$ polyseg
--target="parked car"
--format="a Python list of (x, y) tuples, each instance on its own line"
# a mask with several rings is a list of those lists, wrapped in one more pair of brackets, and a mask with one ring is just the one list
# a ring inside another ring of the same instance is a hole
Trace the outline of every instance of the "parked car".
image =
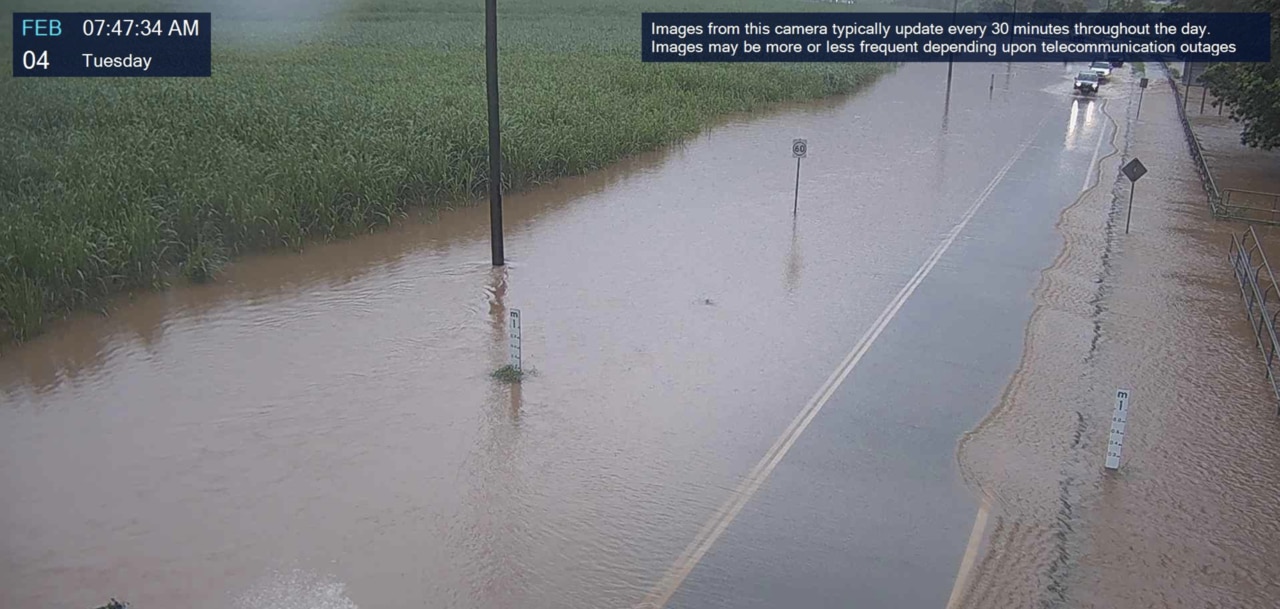
[(1111, 74), (1112, 70), (1111, 64), (1106, 61), (1094, 61), (1090, 66), (1090, 70), (1097, 74), (1100, 81), (1106, 81)]
[(1099, 88), (1099, 77), (1097, 73), (1093, 71), (1087, 71), (1079, 73), (1075, 79), (1073, 88), (1085, 94), (1092, 94), (1097, 92)]
[(1124, 64), (1124, 59), (1117, 57), (1112, 57), (1108, 60), (1112, 68), (1118, 67), (1122, 67)]

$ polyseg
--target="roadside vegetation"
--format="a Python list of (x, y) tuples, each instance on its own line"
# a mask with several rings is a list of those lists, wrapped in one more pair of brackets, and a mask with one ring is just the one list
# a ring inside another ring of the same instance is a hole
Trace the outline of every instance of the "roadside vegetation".
[[(961, 0), (959, 4), (960, 10), (971, 12), (1048, 12), (1052, 13), (1075, 12), (1147, 12), (1152, 6), (1144, 0)], [(943, 0), (914, 0), (936, 8), (950, 10), (951, 5)]]
[[(317, 3), (189, 2), (18, 0), (13, 10), (194, 10), (214, 12), (214, 76), (209, 79), (19, 79), (0, 75), (0, 339), (24, 340), (71, 309), (100, 306), (113, 292), (164, 287), (179, 272), (194, 281), (210, 280), (227, 260), (249, 251), (302, 245), (307, 239), (351, 235), (390, 223), (412, 206), (458, 204), (483, 194), (486, 182), (486, 125), (482, 1), (338, 0)], [(658, 65), (639, 62), (639, 12), (646, 10), (868, 10), (857, 6), (718, 0), (503, 0), (500, 17), (504, 186), (519, 189), (602, 167), (629, 155), (657, 148), (694, 134), (722, 115), (855, 91), (889, 68), (885, 64), (758, 64)], [(0, 31), (0, 53), (11, 54), (12, 33)]]
[(500, 382), (508, 384), (515, 384), (519, 383), (528, 377), (534, 376), (537, 372), (532, 369), (520, 369), (509, 364), (501, 367), (495, 370), (490, 374), (491, 378)]
[(1280, 45), (1280, 0), (1178, 0), (1166, 10), (1172, 12), (1261, 12), (1271, 14), (1271, 58), (1269, 62), (1244, 63), (1217, 63), (1209, 66), (1199, 78), (1215, 98), (1214, 106), (1226, 104), (1231, 118), (1242, 125), (1241, 144), (1266, 150), (1280, 148), (1280, 55), (1275, 51)]

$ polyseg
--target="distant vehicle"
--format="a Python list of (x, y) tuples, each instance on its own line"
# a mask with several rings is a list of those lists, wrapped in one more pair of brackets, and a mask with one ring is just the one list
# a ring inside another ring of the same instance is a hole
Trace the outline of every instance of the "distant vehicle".
[(1111, 74), (1112, 68), (1110, 63), (1106, 61), (1094, 61), (1090, 66), (1090, 70), (1097, 74), (1100, 80), (1104, 81), (1108, 79)]
[(1118, 67), (1122, 67), (1124, 64), (1124, 60), (1120, 58), (1116, 57), (1112, 57), (1108, 60), (1112, 68)]
[(1099, 88), (1099, 77), (1097, 73), (1093, 71), (1088, 71), (1084, 72), (1080, 72), (1075, 79), (1074, 84), (1074, 89), (1086, 94), (1092, 94), (1097, 92)]

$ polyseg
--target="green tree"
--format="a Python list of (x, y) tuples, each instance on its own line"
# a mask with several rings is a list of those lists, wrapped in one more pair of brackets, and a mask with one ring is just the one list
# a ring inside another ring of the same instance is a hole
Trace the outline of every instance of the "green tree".
[(1254, 0), (1179, 0), (1165, 8), (1165, 12), (1249, 12), (1257, 10), (1254, 6)]
[(1011, 12), (1012, 8), (1012, 0), (962, 0), (960, 4), (960, 10), (963, 12)]
[(1269, 150), (1280, 147), (1280, 55), (1276, 51), (1280, 46), (1280, 0), (1192, 0), (1179, 3), (1178, 9), (1198, 11), (1237, 11), (1244, 10), (1271, 13), (1271, 39), (1272, 59), (1265, 63), (1223, 63), (1214, 65), (1207, 69), (1201, 78), (1215, 98), (1228, 105), (1232, 119), (1242, 124), (1241, 142), (1249, 146)]
[(1147, 12), (1148, 8), (1144, 0), (1110, 0), (1104, 7), (1104, 12), (1130, 13), (1139, 12)]

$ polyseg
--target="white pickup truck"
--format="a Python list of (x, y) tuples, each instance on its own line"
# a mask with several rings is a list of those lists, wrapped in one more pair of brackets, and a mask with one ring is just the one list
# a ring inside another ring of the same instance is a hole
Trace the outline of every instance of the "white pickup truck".
[(1092, 94), (1097, 92), (1099, 88), (1099, 77), (1097, 73), (1091, 70), (1091, 71), (1080, 72), (1075, 79), (1074, 84), (1074, 89), (1086, 94)]
[(1093, 61), (1090, 66), (1090, 70), (1097, 74), (1100, 80), (1106, 81), (1110, 77), (1112, 70), (1111, 62), (1105, 61)]

